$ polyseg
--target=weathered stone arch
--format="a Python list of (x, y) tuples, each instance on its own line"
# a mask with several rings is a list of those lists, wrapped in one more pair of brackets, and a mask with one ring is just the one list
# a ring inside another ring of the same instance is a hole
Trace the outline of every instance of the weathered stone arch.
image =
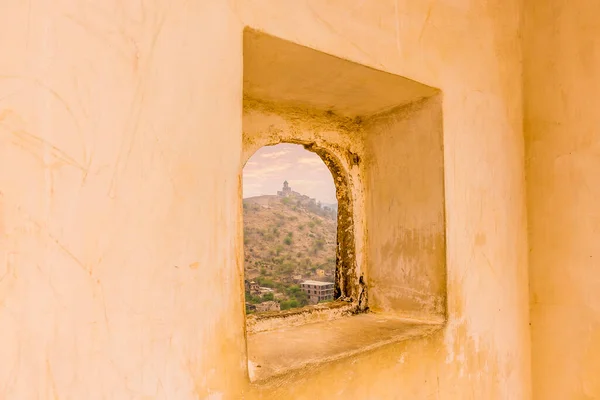
[(338, 201), (335, 288), (335, 298), (354, 303), (356, 312), (367, 310), (367, 291), (364, 264), (363, 199), (361, 170), (362, 148), (356, 137), (361, 134), (361, 123), (329, 113), (310, 114), (310, 119), (306, 110), (274, 108), (269, 104), (245, 98), (242, 168), (253, 154), (263, 147), (285, 143), (302, 145), (305, 149), (318, 155), (331, 172), (336, 188), (336, 196)]
[[(332, 151), (325, 145), (299, 139), (288, 138), (284, 140), (270, 140), (254, 149), (250, 155), (245, 157), (243, 166), (259, 148), (285, 143), (302, 145), (307, 150), (317, 154), (327, 167), (332, 175), (336, 190), (336, 196), (338, 204), (337, 221), (337, 236), (335, 282), (335, 287), (334, 298), (357, 303), (357, 310), (366, 310), (367, 295), (366, 286), (363, 278), (357, 278), (356, 269), (356, 249), (354, 229), (353, 202), (350, 190), (348, 171), (337, 154)], [(347, 151), (348, 162), (356, 164), (360, 163), (360, 156)]]

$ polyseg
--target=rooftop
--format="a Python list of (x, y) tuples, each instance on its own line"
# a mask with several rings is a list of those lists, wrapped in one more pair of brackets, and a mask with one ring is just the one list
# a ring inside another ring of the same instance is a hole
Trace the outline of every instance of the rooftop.
[(303, 284), (315, 285), (322, 286), (327, 285), (331, 285), (334, 283), (332, 282), (326, 282), (311, 280), (306, 280), (301, 283)]

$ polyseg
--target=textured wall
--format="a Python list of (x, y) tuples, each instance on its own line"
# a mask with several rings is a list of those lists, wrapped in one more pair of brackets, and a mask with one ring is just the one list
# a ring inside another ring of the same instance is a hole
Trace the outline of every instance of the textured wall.
[(270, 393), (263, 391), (264, 397), (308, 399), (320, 398), (461, 399), (529, 399), (529, 347), (525, 212), (521, 93), (520, 20), (520, 2), (422, 1), (372, 2), (358, 1), (284, 2), (274, 1), (240, 2), (238, 9), (244, 22), (257, 29), (333, 54), (414, 79), (440, 89), (443, 93), (443, 114), (447, 235), (448, 301), (449, 323), (444, 332), (431, 338), (387, 347), (379, 351), (291, 377)]
[(0, 262), (0, 399), (99, 399), (202, 398), (240, 386), (244, 369), (243, 309), (240, 285), (241, 261), (236, 255), (240, 156), (241, 108), (241, 35), (231, 10), (220, 1), (171, 2), (99, 1), (0, 1)]
[(444, 196), (443, 133), (442, 127), (441, 96), (434, 96), (374, 117), (367, 121), (364, 134), (366, 151), (365, 162), (367, 197), (368, 262), (369, 268), (369, 305), (372, 310), (428, 320), (444, 321), (446, 308), (446, 262)]
[(583, 399), (600, 399), (600, 120), (598, 94), (600, 90), (600, 2), (591, 0), (564, 1), (551, 0), (542, 2), (529, 2), (525, 27), (525, 130), (527, 142), (527, 172), (530, 260), (533, 384), (534, 398), (542, 400)]
[(442, 90), (446, 179), (449, 324), (444, 332), (428, 339), (393, 346), (295, 377), (273, 392), (262, 391), (264, 397), (287, 395), (300, 398), (528, 399), (529, 393), (527, 282), (521, 106), (520, 11), (519, 1), (409, 0), (368, 2), (361, 0), (297, 1), (266, 0), (210, 1), (7, 1), (0, 2), (0, 186), (1, 190), (0, 283), (0, 397), (11, 399), (44, 398), (90, 399), (199, 398), (239, 398), (245, 387), (245, 358), (239, 237), (241, 214), (240, 194), (242, 26), (246, 24), (292, 41), (426, 83)]

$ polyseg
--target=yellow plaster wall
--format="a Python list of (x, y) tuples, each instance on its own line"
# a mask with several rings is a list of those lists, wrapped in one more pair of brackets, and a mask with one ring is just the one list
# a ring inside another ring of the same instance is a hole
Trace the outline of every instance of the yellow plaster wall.
[(441, 96), (437, 95), (372, 118), (366, 122), (364, 137), (366, 150), (364, 160), (367, 197), (366, 207), (368, 261), (369, 307), (374, 311), (433, 321), (444, 321), (446, 308), (446, 260), (444, 200), (443, 136), (441, 106)]
[(533, 388), (535, 400), (600, 399), (600, 117), (600, 103), (597, 98), (600, 88), (600, 3), (592, 0), (561, 1), (561, 0), (528, 2), (525, 24), (525, 129), (527, 148), (527, 178), (530, 258)]
[[(0, 314), (0, 397), (10, 399), (44, 398), (89, 399), (225, 399), (259, 395), (265, 398), (348, 398), (529, 399), (529, 347), (523, 152), (521, 117), (520, 1), (408, 0), (368, 2), (360, 0), (298, 1), (265, 0), (211, 1), (6, 1), (0, 3)], [(239, 223), (241, 215), (238, 175), (241, 165), (242, 30), (245, 25), (330, 53), (429, 84), (442, 90), (447, 214), (448, 326), (442, 333), (427, 339), (396, 345), (289, 378), (281, 388), (254, 391), (246, 387)]]
[(107, 1), (7, 1), (0, 4), (0, 398), (10, 400), (45, 399), (169, 399), (215, 398), (243, 383), (245, 345), (240, 275), (242, 271), (236, 239), (241, 145), (241, 28), (231, 9), (222, 1), (167, 2)]
[(449, 324), (442, 333), (427, 339), (391, 346), (365, 355), (294, 375), (259, 393), (265, 398), (316, 399), (321, 398), (443, 399), (530, 399), (526, 223), (521, 98), (520, 1), (393, 1), (371, 2), (358, 1), (282, 2), (274, 1), (240, 2), (237, 7), (244, 23), (273, 35), (416, 80), (440, 89), (443, 93), (443, 114), (447, 235), (448, 303)]

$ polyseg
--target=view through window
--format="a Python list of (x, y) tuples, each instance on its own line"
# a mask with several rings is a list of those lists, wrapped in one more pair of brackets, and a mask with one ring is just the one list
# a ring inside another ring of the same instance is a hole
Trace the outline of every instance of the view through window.
[(245, 293), (247, 313), (285, 310), (333, 300), (336, 262), (337, 227), (337, 206), (334, 181), (330, 172), (320, 157), (299, 145), (289, 144), (262, 147), (247, 162), (243, 172), (243, 198)]

